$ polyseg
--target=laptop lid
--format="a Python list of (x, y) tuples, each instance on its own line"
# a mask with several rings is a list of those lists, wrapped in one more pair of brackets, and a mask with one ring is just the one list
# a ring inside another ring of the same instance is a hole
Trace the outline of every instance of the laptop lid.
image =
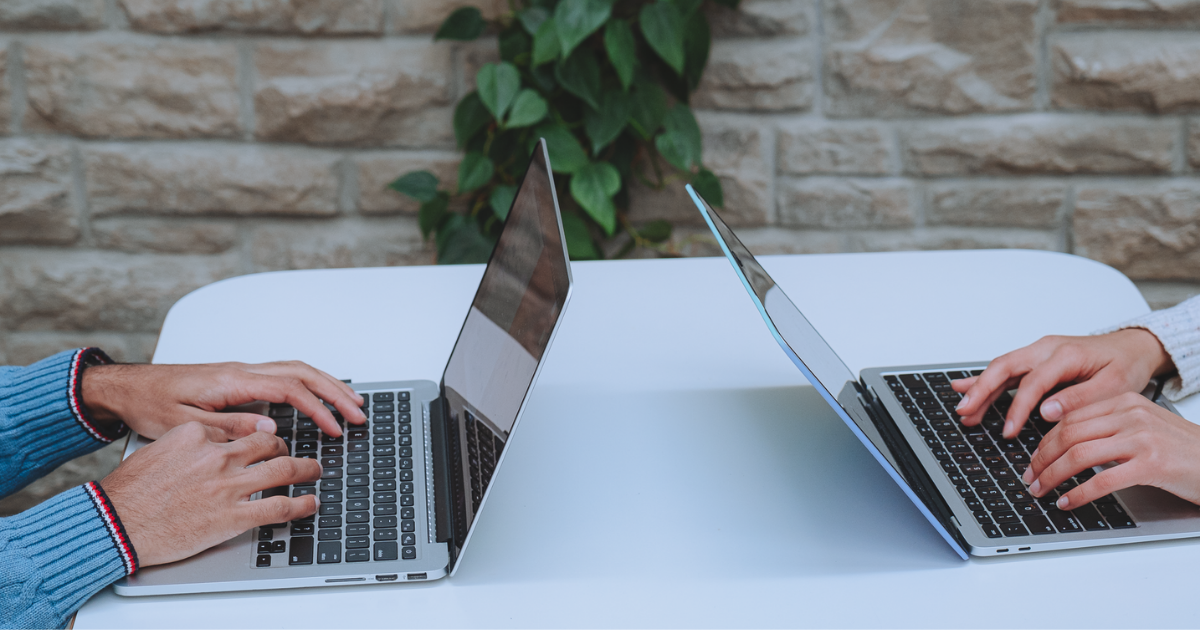
[(900, 472), (901, 465), (874, 423), (860, 396), (859, 385), (852, 372), (763, 268), (708, 203), (688, 184), (686, 189), (707, 223), (777, 343), (823, 398), (851, 430), (950, 546), (965, 560), (968, 556), (966, 549), (934, 515)]
[[(498, 474), (503, 457), (559, 325), (570, 294), (572, 278), (564, 233), (546, 143), (539, 139), (514, 200), (444, 372), (441, 386), (451, 452), (449, 459), (454, 534), (451, 540), (451, 575), (456, 570), (490, 490), (489, 480)], [(494, 449), (496, 464), (494, 470), (480, 470), (479, 449)], [(471, 500), (472, 482), (481, 484), (482, 497), (477, 506)], [(480, 444), (485, 435), (494, 435), (490, 444)]]

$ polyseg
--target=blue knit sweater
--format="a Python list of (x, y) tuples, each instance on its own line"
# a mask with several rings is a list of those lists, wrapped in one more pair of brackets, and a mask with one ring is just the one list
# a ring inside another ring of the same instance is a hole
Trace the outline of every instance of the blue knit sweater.
[[(114, 510), (99, 484), (92, 482), (64, 492), (23, 513), (0, 520), (0, 628), (35, 628), (64, 627), (69, 617), (92, 595), (137, 568), (137, 557)], [(110, 361), (101, 351), (93, 348), (62, 352), (25, 368), (0, 367), (0, 496), (11, 494), (67, 461), (99, 448), (128, 432), (124, 425), (106, 426), (94, 422), (80, 402), (80, 374), (87, 366)]]

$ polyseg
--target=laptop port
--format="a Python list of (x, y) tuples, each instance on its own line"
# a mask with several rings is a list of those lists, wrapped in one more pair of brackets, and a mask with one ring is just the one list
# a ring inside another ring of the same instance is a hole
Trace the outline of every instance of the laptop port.
[(996, 551), (997, 554), (1004, 553), (1006, 553), (1010, 550), (1006, 548), (1005, 549), (1001, 549), (997, 550)]
[(411, 573), (407, 574), (406, 579), (409, 580), (423, 580), (427, 579), (427, 573), (423, 572), (419, 573)]
[(390, 582), (398, 580), (398, 574), (382, 574), (380, 575), (376, 575), (375, 578), (377, 582)]
[(1023, 548), (1019, 548), (1018, 551), (1028, 551), (1032, 548), (1030, 547), (1021, 547)]

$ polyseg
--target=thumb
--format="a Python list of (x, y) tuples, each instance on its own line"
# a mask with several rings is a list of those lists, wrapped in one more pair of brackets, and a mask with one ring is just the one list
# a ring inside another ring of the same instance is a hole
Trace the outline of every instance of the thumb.
[(271, 418), (257, 414), (240, 412), (236, 413), (204, 412), (197, 420), (224, 433), (227, 440), (236, 440), (253, 434), (257, 431), (273, 433), (277, 430), (277, 425)]

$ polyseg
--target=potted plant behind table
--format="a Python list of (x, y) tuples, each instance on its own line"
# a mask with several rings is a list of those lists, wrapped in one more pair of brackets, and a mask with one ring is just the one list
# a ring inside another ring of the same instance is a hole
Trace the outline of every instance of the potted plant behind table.
[[(571, 259), (600, 259), (602, 243), (623, 233), (629, 238), (616, 257), (643, 246), (671, 256), (674, 252), (667, 244), (673, 226), (662, 220), (636, 227), (628, 220), (629, 184), (634, 177), (653, 189), (687, 180), (716, 207), (724, 206), (720, 181), (701, 164), (701, 133), (687, 101), (699, 83), (711, 48), (711, 31), (700, 0), (510, 0), (510, 11), (489, 22), (474, 6), (455, 10), (435, 33), (435, 39), (471, 41), (490, 29), (497, 33), (500, 62), (483, 64), (475, 78), (476, 88), (456, 105), (453, 122), (458, 147), (464, 151), (455, 187), (446, 191), (429, 171), (413, 171), (392, 182), (389, 187), (420, 201), (419, 224), (425, 238), (435, 238), (439, 264), (486, 262), (538, 137), (546, 139), (559, 192), (568, 190), (571, 203), (561, 196), (565, 234)], [(740, 0), (708, 0), (734, 8)]]

